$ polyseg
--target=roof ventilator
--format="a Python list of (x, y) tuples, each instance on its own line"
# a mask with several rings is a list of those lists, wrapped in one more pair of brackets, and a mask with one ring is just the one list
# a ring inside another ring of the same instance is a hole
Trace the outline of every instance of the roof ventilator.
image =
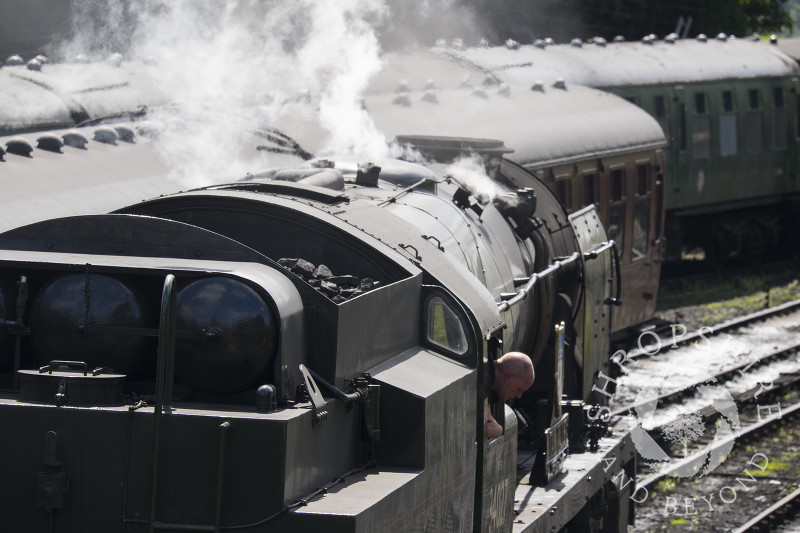
[(62, 139), (65, 145), (81, 149), (86, 149), (86, 145), (88, 144), (88, 140), (80, 131), (72, 130), (62, 135)]
[(500, 85), (502, 81), (494, 75), (490, 74), (486, 76), (485, 77), (483, 81), (483, 87), (488, 87)]
[(119, 125), (114, 127), (114, 129), (118, 136), (120, 140), (126, 142), (131, 143), (135, 143), (135, 134), (134, 130), (130, 127), (125, 125)]
[(116, 145), (116, 143), (119, 138), (119, 136), (115, 130), (109, 127), (102, 127), (95, 130), (93, 138), (95, 140), (102, 143)]
[(62, 139), (56, 135), (51, 133), (48, 133), (41, 136), (37, 139), (37, 148), (44, 150), (53, 152), (58, 153), (62, 153), (62, 149), (64, 145), (64, 143)]
[(434, 104), (438, 104), (439, 103), (438, 98), (435, 92), (431, 91), (426, 91), (420, 100), (430, 103)]
[(6, 144), (6, 151), (9, 153), (27, 157), (31, 157), (31, 153), (33, 152), (33, 148), (31, 144), (25, 139), (21, 137), (16, 137), (9, 140)]
[(567, 90), (567, 87), (566, 82), (564, 78), (558, 77), (553, 84), (554, 88), (563, 90)]

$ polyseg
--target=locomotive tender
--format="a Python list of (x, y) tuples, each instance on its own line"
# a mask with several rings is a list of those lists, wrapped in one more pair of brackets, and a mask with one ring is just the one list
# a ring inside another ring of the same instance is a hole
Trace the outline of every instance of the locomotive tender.
[[(592, 414), (582, 405), (597, 374), (607, 368), (613, 248), (593, 206), (568, 216), (544, 183), (500, 156), (508, 150), (499, 141), (422, 137), (406, 140), (447, 160), (466, 150), (481, 153), (493, 162), (480, 190), (454, 167), (385, 160), (379, 166), (317, 159), (296, 167), (255, 173), (242, 181), (159, 197), (104, 215), (84, 215), (37, 222), (0, 233), (0, 419), (4, 480), (0, 503), (4, 531), (232, 531), (500, 531), (582, 527), (605, 520), (605, 530), (625, 531), (630, 512), (634, 451), (625, 421), (612, 421), (614, 433), (597, 432), (590, 450), (565, 457), (568, 444), (577, 452), (585, 443), (581, 418)], [(538, 377), (519, 416), (538, 421), (535, 470), (518, 483), (516, 443), (520, 426), (509, 406), (490, 405), (506, 433), (488, 442), (483, 435), (487, 404), (487, 372), (493, 360), (511, 349), (531, 354)], [(591, 335), (588, 343), (575, 339), (576, 323)], [(541, 476), (543, 488), (529, 482)]]

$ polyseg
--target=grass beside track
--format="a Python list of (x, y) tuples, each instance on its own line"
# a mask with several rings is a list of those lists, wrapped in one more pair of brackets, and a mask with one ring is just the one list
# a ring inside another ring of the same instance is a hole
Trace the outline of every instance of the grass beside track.
[(800, 264), (793, 261), (761, 268), (714, 275), (693, 276), (666, 280), (662, 282), (659, 292), (656, 315), (666, 320), (688, 322), (696, 326), (714, 324), (763, 309), (777, 306), (792, 300), (800, 299)]

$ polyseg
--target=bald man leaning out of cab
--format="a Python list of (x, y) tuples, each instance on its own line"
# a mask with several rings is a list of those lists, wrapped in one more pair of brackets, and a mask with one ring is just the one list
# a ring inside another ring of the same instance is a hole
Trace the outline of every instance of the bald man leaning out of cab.
[[(497, 401), (505, 403), (514, 398), (520, 399), (522, 395), (533, 383), (535, 375), (532, 363), (528, 356), (520, 352), (509, 352), (495, 361), (493, 369), (489, 369), (491, 391), (489, 400), (491, 404)], [(496, 438), (502, 435), (503, 429), (493, 417), (490, 407), (487, 411), (487, 419), (485, 425), (486, 436), (491, 439)]]

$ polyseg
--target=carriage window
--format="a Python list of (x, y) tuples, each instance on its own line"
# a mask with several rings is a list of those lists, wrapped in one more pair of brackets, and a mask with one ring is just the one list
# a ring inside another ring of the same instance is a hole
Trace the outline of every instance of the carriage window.
[(723, 112), (730, 113), (728, 112), (733, 112), (734, 108), (733, 107), (733, 96), (732, 91), (723, 91), (722, 96), (723, 108)]
[(624, 262), (625, 259), (624, 236), (626, 206), (625, 199), (626, 194), (625, 189), (626, 183), (624, 169), (613, 169), (610, 174), (609, 209), (609, 216), (607, 232), (608, 238), (615, 241), (618, 253)]
[(681, 151), (686, 150), (687, 144), (686, 119), (686, 105), (680, 102), (679, 107), (679, 146)]
[(633, 230), (632, 241), (632, 261), (646, 257), (648, 248), (648, 241), (650, 214), (651, 190), (650, 169), (649, 165), (637, 165), (636, 170), (636, 199), (634, 205)]
[(585, 206), (593, 204), (597, 201), (597, 190), (596, 186), (597, 182), (597, 174), (590, 174), (583, 177), (582, 186), (582, 206)]
[(761, 109), (760, 96), (760, 91), (757, 89), (752, 89), (748, 91), (748, 110), (745, 117), (746, 121), (745, 127), (746, 139), (746, 148), (748, 153), (757, 154), (763, 152), (763, 114)]
[(695, 93), (695, 111), (698, 115), (707, 113), (706, 106), (706, 97), (705, 93)]
[(727, 156), (736, 155), (738, 151), (738, 119), (734, 109), (733, 91), (722, 91), (722, 112), (719, 119), (720, 141), (720, 156)]
[(649, 174), (650, 168), (648, 165), (638, 165), (637, 168), (636, 195), (640, 196), (648, 194), (651, 190), (651, 186), (649, 178)]
[(612, 203), (609, 207), (609, 218), (607, 232), (608, 238), (614, 241), (621, 259), (623, 262), (625, 259), (625, 234), (624, 230), (625, 224), (625, 203), (621, 202), (616, 204)]
[(556, 194), (559, 200), (568, 212), (572, 212), (571, 185), (571, 181), (567, 179), (556, 181)]
[(650, 213), (650, 196), (636, 199), (634, 206), (633, 229), (632, 256), (633, 261), (646, 257), (648, 245), (648, 237)]
[(666, 117), (666, 106), (665, 99), (663, 95), (658, 95), (654, 97), (654, 104), (655, 114), (656, 118), (661, 119)]
[(705, 93), (695, 93), (695, 114), (692, 118), (692, 150), (694, 159), (705, 159), (710, 157), (710, 118), (707, 113), (706, 97)]
[(610, 178), (610, 201), (618, 201), (624, 199), (625, 195), (625, 181), (624, 170), (620, 169), (612, 170)]
[(668, 121), (666, 105), (666, 98), (662, 95), (656, 95), (653, 101), (655, 118), (657, 120), (666, 136), (669, 137), (668, 129)]
[(773, 90), (773, 101), (774, 105), (773, 114), (773, 150), (784, 150), (787, 146), (788, 124), (788, 113), (785, 106), (783, 88), (781, 87), (775, 87)]
[(773, 99), (775, 108), (781, 108), (785, 107), (784, 99), (784, 95), (782, 87), (774, 87), (773, 90)]
[(443, 348), (457, 356), (464, 356), (468, 350), (468, 342), (459, 316), (448, 305), (440, 296), (433, 296), (428, 300), (426, 312), (426, 332), (427, 340), (432, 344)]
[(800, 139), (800, 94), (796, 94), (795, 97), (795, 122), (794, 120), (795, 126), (795, 137)]
[(758, 89), (752, 89), (748, 91), (749, 110), (756, 110), (760, 109), (760, 93)]

